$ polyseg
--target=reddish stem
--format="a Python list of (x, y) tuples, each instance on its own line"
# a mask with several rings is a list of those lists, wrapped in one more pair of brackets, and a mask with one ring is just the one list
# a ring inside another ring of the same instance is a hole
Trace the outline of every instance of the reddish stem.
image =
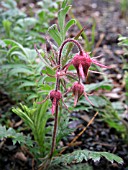
[(63, 47), (64, 47), (66, 43), (71, 42), (75, 44), (79, 49), (80, 53), (80, 55), (83, 55), (83, 50), (81, 46), (78, 42), (79, 41), (77, 41), (73, 39), (68, 39), (64, 41), (61, 46), (59, 52), (59, 58), (58, 65), (60, 65), (62, 53)]
[(58, 103), (56, 103), (55, 114), (55, 118), (54, 122), (55, 120), (54, 125), (53, 134), (52, 141), (52, 145), (50, 154), (50, 158), (52, 158), (54, 151), (54, 150), (56, 146), (56, 138), (58, 123)]
[[(56, 146), (56, 138), (58, 123), (58, 102), (56, 102), (55, 109), (55, 119), (53, 132), (52, 141), (52, 145), (49, 157), (52, 158), (54, 151), (54, 150)], [(58, 66), (57, 72), (61, 71), (60, 70), (61, 56), (63, 48), (64, 47), (66, 43), (71, 42), (75, 44), (76, 44), (79, 49), (80, 53), (80, 55), (83, 55), (83, 50), (81, 46), (76, 40), (72, 39), (68, 39), (64, 41), (60, 48), (59, 55), (58, 65), (59, 67)], [(58, 91), (60, 87), (60, 83), (59, 76), (57, 76), (56, 81), (56, 85), (55, 90)]]

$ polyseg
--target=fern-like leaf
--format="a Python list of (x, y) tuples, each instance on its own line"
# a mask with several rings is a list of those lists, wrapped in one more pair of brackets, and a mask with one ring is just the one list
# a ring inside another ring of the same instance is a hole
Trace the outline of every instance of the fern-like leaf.
[(5, 128), (7, 127), (0, 125), (0, 138), (1, 140), (5, 138), (11, 138), (14, 145), (15, 144), (18, 142), (20, 144), (24, 144), (30, 147), (33, 146), (33, 142), (30, 137), (31, 136), (25, 136), (21, 133), (17, 133), (14, 129), (10, 127), (11, 128), (7, 129)]
[(85, 160), (85, 161), (89, 161), (87, 160), (91, 159), (95, 162), (100, 160), (101, 157), (105, 157), (106, 159), (112, 163), (115, 161), (116, 162), (120, 164), (124, 163), (123, 162), (123, 159), (118, 156), (111, 153), (105, 152), (97, 152), (86, 150), (78, 150), (76, 151), (75, 151), (71, 153), (60, 156), (53, 159), (52, 162), (53, 165), (60, 164), (60, 163), (64, 164), (79, 163)]

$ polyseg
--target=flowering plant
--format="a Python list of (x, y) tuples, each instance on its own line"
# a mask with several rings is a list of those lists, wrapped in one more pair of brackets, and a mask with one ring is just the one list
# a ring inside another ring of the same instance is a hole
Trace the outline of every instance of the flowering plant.
[[(92, 63), (104, 68), (110, 68), (98, 62), (98, 61), (94, 59), (100, 57), (91, 58), (87, 52), (84, 52), (79, 42), (73, 39), (68, 39), (64, 41), (60, 47), (58, 55), (56, 58), (59, 59), (55, 62), (54, 60), (54, 63), (56, 63), (55, 67), (57, 68), (55, 75), (56, 79), (55, 85), (55, 89), (51, 90), (48, 96), (41, 102), (37, 102), (40, 104), (45, 102), (48, 98), (49, 97), (52, 103), (52, 114), (55, 114), (55, 120), (53, 136), (51, 154), (50, 152), (50, 157), (52, 157), (56, 143), (55, 141), (56, 137), (57, 130), (58, 114), (59, 101), (62, 99), (62, 103), (63, 102), (65, 107), (68, 109), (64, 102), (62, 93), (60, 90), (60, 86), (64, 86), (61, 80), (62, 80), (63, 76), (65, 76), (68, 74), (72, 75), (73, 73), (71, 72), (67, 73), (67, 71), (70, 65), (73, 65), (75, 68), (77, 72), (78, 81), (76, 82), (74, 82), (73, 86), (65, 92), (66, 94), (71, 91), (72, 91), (73, 94), (75, 98), (74, 101), (74, 106), (76, 106), (78, 99), (84, 94), (85, 97), (88, 102), (93, 105), (91, 101), (89, 100), (85, 91), (84, 90), (84, 86), (81, 81), (85, 81), (87, 77), (89, 69)], [(62, 51), (65, 45), (70, 42), (74, 43), (78, 48), (79, 49), (79, 53), (74, 56), (71, 60), (62, 67), (62, 64), (63, 60), (61, 59), (62, 55)], [(37, 48), (36, 50), (38, 51)], [(52, 61), (51, 64), (52, 66)]]
[[(47, 94), (46, 98), (42, 102), (39, 97), (39, 101), (35, 103), (32, 109), (29, 109), (28, 107), (21, 105), (22, 109), (13, 109), (13, 111), (21, 117), (29, 126), (32, 130), (34, 137), (40, 148), (41, 156), (39, 156), (44, 158), (39, 170), (46, 169), (49, 165), (53, 157), (58, 154), (55, 149), (57, 145), (63, 137), (67, 135), (68, 127), (64, 133), (65, 126), (62, 132), (58, 132), (60, 127), (58, 125), (64, 126), (67, 122), (60, 122), (60, 115), (62, 116), (66, 114), (61, 114), (62, 106), (63, 105), (69, 113), (70, 111), (68, 107), (65, 102), (66, 97), (68, 93), (72, 92), (74, 96), (74, 106), (76, 106), (79, 99), (83, 94), (87, 100), (92, 106), (93, 104), (89, 99), (85, 89), (84, 88), (84, 84), (87, 78), (89, 69), (93, 63), (101, 67), (106, 68), (110, 68), (100, 63), (96, 59), (101, 56), (91, 58), (88, 52), (85, 52), (78, 41), (77, 42), (76, 37), (78, 38), (83, 30), (77, 36), (73, 39), (65, 39), (65, 35), (68, 30), (75, 22), (74, 20), (70, 20), (65, 26), (65, 18), (66, 14), (70, 8), (66, 0), (64, 0), (62, 4), (62, 9), (59, 11), (58, 16), (59, 30), (55, 24), (49, 28), (49, 33), (56, 43), (57, 45), (56, 47), (52, 42), (47, 39), (49, 43), (51, 48), (49, 53), (46, 51), (44, 55), (38, 50), (36, 46), (35, 47), (38, 55), (43, 62), (44, 66), (42, 72), (43, 76), (43, 85), (41, 84), (39, 89), (44, 88), (43, 95)], [(67, 57), (72, 48), (69, 48), (68, 43), (75, 44), (79, 49), (78, 53), (74, 55), (68, 61)], [(54, 126), (47, 127), (48, 118), (54, 118)], [(89, 154), (86, 150), (83, 157), (83, 152), (81, 153), (82, 157), (78, 162), (82, 161), (83, 159), (87, 160), (90, 158), (86, 158), (86, 153)], [(49, 103), (48, 99), (52, 100), (51, 101), (51, 112), (52, 113), (48, 114), (49, 108), (48, 110)], [(96, 160), (96, 153), (90, 157), (95, 160)], [(73, 66), (75, 68), (75, 73), (69, 69)], [(72, 78), (73, 86), (69, 83)], [(101, 153), (98, 157), (98, 160), (102, 155)], [(73, 161), (77, 157), (72, 157)], [(51, 138), (51, 131), (52, 133), (52, 141)], [(113, 157), (110, 159), (113, 161)], [(66, 50), (66, 55), (64, 54)], [(54, 128), (52, 132), (52, 127)], [(76, 154), (79, 155), (79, 153)], [(122, 162), (122, 160), (119, 161)]]

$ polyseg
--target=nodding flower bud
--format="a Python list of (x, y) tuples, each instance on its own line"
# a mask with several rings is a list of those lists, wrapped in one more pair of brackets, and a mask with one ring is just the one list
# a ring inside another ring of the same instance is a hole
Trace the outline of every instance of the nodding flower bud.
[(75, 82), (72, 87), (72, 91), (74, 96), (75, 96), (74, 103), (74, 105), (75, 107), (79, 98), (84, 92), (84, 86), (81, 84), (77, 82)]
[(56, 113), (55, 112), (56, 105), (57, 105), (59, 101), (62, 97), (62, 95), (60, 91), (52, 90), (49, 95), (50, 98), (52, 102), (52, 114)]
[(77, 54), (75, 55), (72, 61), (73, 66), (76, 68), (78, 76), (82, 78), (82, 80), (86, 80), (85, 79), (87, 76), (88, 70), (92, 62), (91, 58), (89, 56), (87, 53), (83, 53), (83, 55)]
[(79, 98), (82, 96), (80, 95), (84, 95), (87, 101), (92, 105), (94, 104), (89, 100), (89, 98), (87, 96), (86, 92), (84, 90), (84, 85), (78, 82), (75, 82), (72, 87), (71, 89), (72, 89), (73, 94), (75, 97), (74, 101), (74, 105), (75, 107), (77, 103)]
[(63, 67), (64, 70), (65, 68), (66, 72), (68, 68), (71, 64), (76, 68), (79, 79), (80, 79), (81, 77), (84, 82), (86, 78), (88, 73), (89, 67), (90, 67), (92, 63), (97, 65), (103, 68), (111, 68), (100, 63), (96, 60), (94, 59), (99, 57), (101, 56), (90, 58), (90, 57), (88, 53), (84, 53), (84, 52), (81, 54), (76, 54), (73, 58), (68, 64)]

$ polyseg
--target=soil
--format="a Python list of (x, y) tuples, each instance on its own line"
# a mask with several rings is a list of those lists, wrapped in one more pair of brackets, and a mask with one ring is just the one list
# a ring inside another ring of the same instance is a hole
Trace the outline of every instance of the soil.
[[(125, 98), (124, 92), (123, 73), (123, 63), (121, 57), (120, 57), (123, 53), (122, 48), (118, 46), (118, 38), (119, 34), (127, 35), (126, 26), (127, 28), (127, 18), (123, 16), (120, 9), (119, 0), (112, 1), (102, 0), (82, 0), (76, 1), (74, 0), (73, 5), (73, 13), (77, 19), (81, 22), (82, 26), (86, 26), (87, 24), (87, 29), (84, 30), (89, 38), (91, 34), (92, 21), (91, 23), (90, 18), (94, 18), (96, 22), (96, 31), (95, 44), (94, 48), (93, 53), (96, 56), (103, 53), (103, 57), (99, 60), (107, 65), (111, 65), (113, 67), (107, 73), (109, 78), (113, 84), (113, 88), (111, 92), (104, 92), (101, 90), (96, 93), (103, 93), (112, 101), (120, 101), (124, 104), (126, 109), (127, 108), (124, 102)], [(107, 123), (101, 120), (99, 116), (97, 116), (94, 122), (83, 134), (78, 140), (78, 146), (68, 148), (65, 152), (66, 153), (72, 152), (75, 149), (87, 149), (97, 151), (105, 151), (117, 154), (118, 155), (123, 158), (124, 162), (123, 166), (116, 163), (110, 163), (104, 159), (101, 159), (100, 162), (95, 162), (95, 163), (90, 160), (88, 163), (92, 166), (94, 170), (103, 170), (101, 169), (110, 170), (128, 170), (128, 146), (126, 142), (122, 138), (121, 134), (117, 132), (114, 128), (110, 128)], [(23, 149), (19, 144), (13, 145), (11, 140), (7, 139), (4, 143), (0, 142), (0, 170), (32, 170), (36, 169), (36, 164), (33, 158), (29, 153), (25, 152), (25, 159), (22, 153)], [(14, 104), (8, 96), (8, 95), (1, 93), (0, 96), (0, 118), (2, 119), (5, 112), (7, 112), (12, 106)], [(92, 74), (87, 82), (90, 83), (96, 82), (100, 80), (100, 76), (95, 77), (94, 78)], [(68, 36), (75, 36), (78, 29), (75, 25), (70, 31)], [(80, 126), (74, 133), (73, 137), (77, 135), (82, 130)], [(7, 117), (10, 126), (12, 126), (12, 115)], [(88, 123), (84, 121), (79, 118), (80, 122), (84, 127)], [(127, 119), (126, 113), (128, 116), (128, 110), (125, 111), (125, 116), (122, 112), (122, 118), (124, 115), (126, 123)], [(18, 117), (13, 115), (13, 117), (16, 122), (21, 121)], [(75, 112), (72, 116), (79, 117), (79, 112)], [(72, 136), (69, 136), (68, 141), (69, 142), (72, 140)], [(86, 115), (86, 111), (82, 111), (82, 114)], [(67, 142), (63, 141), (63, 145), (67, 145)], [(80, 43), (84, 44), (85, 42), (83, 41)]]

